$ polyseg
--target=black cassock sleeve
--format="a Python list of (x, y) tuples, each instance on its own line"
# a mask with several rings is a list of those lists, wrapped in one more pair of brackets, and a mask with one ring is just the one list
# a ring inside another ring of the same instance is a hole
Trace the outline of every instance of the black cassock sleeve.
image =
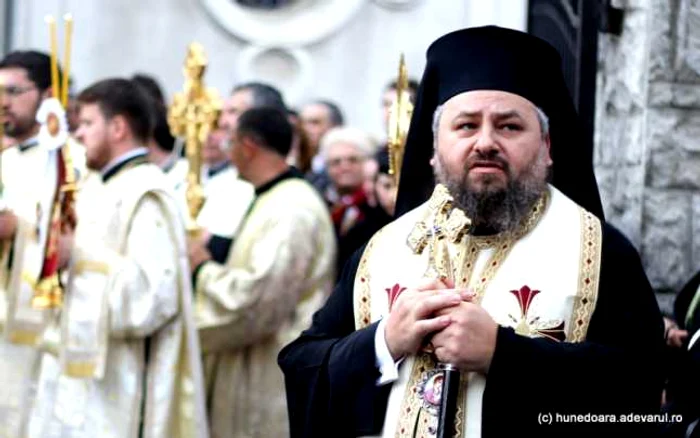
[[(540, 414), (551, 414), (555, 423), (557, 414), (599, 414), (616, 415), (621, 422), (625, 414), (659, 413), (663, 380), (663, 324), (656, 300), (636, 252), (627, 239), (609, 225), (604, 225), (601, 275), (598, 299), (585, 342), (576, 344), (518, 336), (509, 328), (499, 327), (496, 349), (487, 380), (483, 403), (482, 437), (510, 436), (515, 429), (522, 436), (587, 436), (593, 429), (604, 431), (626, 430), (640, 436), (648, 436), (660, 428), (657, 423), (576, 423), (539, 424)], [(292, 437), (362, 436), (380, 434), (390, 386), (377, 387), (378, 370), (375, 363), (374, 340), (376, 324), (354, 332), (353, 301), (353, 282), (363, 247), (349, 261), (339, 283), (326, 304), (315, 316), (312, 327), (280, 352), (279, 363), (285, 375)]]
[(279, 363), (284, 373), (292, 438), (341, 437), (375, 434), (381, 426), (391, 385), (377, 387), (376, 382), (380, 375), (376, 363), (374, 340), (377, 322), (364, 329), (355, 331), (353, 308), (353, 291), (355, 274), (365, 248), (363, 245), (348, 261), (337, 285), (325, 305), (314, 316), (312, 326), (296, 340), (282, 350), (279, 355)]
[[(651, 436), (661, 428), (659, 422), (622, 423), (627, 414), (656, 414), (660, 412), (661, 395), (664, 382), (663, 357), (664, 350), (663, 323), (655, 296), (642, 267), (638, 254), (626, 238), (610, 225), (603, 224), (603, 248), (598, 299), (590, 324), (585, 343), (559, 343), (542, 338), (529, 338), (516, 335), (511, 328), (499, 327), (496, 349), (487, 378), (483, 404), (483, 436), (506, 436), (504, 430), (515, 425), (520, 430), (531, 432), (536, 436), (587, 436), (594, 431), (606, 432), (626, 431), (638, 436)], [(586, 414), (615, 415), (615, 423), (608, 417), (602, 422), (587, 421)], [(563, 414), (582, 414), (584, 422), (563, 423), (573, 418)], [(551, 414), (552, 424), (539, 424), (549, 418), (540, 414)]]

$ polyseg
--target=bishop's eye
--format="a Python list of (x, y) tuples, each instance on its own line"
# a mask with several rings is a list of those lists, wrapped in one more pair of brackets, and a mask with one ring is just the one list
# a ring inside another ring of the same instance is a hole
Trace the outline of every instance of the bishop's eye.
[(474, 130), (478, 128), (478, 124), (474, 122), (462, 122), (458, 123), (457, 128), (459, 130), (469, 131)]
[(501, 129), (505, 131), (520, 131), (524, 128), (518, 124), (514, 123), (508, 123), (501, 125)]

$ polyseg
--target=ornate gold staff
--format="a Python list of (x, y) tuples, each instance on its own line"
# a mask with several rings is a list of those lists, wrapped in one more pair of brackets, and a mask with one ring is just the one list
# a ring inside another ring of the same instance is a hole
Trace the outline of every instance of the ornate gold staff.
[[(438, 183), (430, 200), (426, 216), (415, 225), (407, 239), (407, 244), (416, 255), (428, 250), (428, 267), (424, 277), (451, 280), (456, 284), (455, 277), (455, 268), (450, 257), (448, 246), (452, 244), (459, 244), (472, 228), (472, 222), (462, 211), (454, 206), (454, 200), (444, 185)], [(443, 371), (443, 378), (436, 438), (452, 438), (455, 433), (455, 422), (460, 385), (461, 374), (458, 368), (452, 364), (439, 363), (437, 367)]]
[(393, 175), (397, 188), (399, 183), (406, 139), (410, 124), (413, 111), (413, 107), (408, 90), (408, 75), (404, 57), (401, 53), (399, 65), (399, 70), (396, 90), (397, 98), (390, 108), (390, 114), (388, 124), (388, 143), (389, 165), (389, 174)]
[(205, 197), (201, 182), (201, 171), (202, 165), (201, 150), (210, 132), (216, 124), (221, 107), (221, 101), (216, 92), (210, 88), (205, 88), (203, 78), (208, 62), (202, 45), (198, 43), (191, 43), (188, 48), (183, 71), (185, 80), (182, 93), (176, 93), (168, 112), (168, 121), (173, 137), (185, 137), (185, 152), (188, 163), (186, 198), (189, 212), (187, 228), (190, 237), (196, 237), (201, 230), (196, 223), (196, 219), (204, 204)]
[[(68, 139), (61, 146), (57, 157), (58, 175), (58, 188), (52, 206), (43, 266), (35, 288), (35, 293), (32, 299), (32, 305), (36, 308), (54, 308), (61, 307), (63, 303), (63, 289), (60, 281), (58, 245), (58, 240), (63, 229), (67, 227), (74, 228), (76, 220), (74, 210), (76, 185), (75, 176)], [(51, 68), (52, 90), (53, 97), (60, 101), (62, 111), (67, 106), (68, 94), (68, 84), (73, 23), (71, 16), (67, 13), (64, 17), (65, 31), (65, 60), (62, 85), (59, 81), (58, 68), (58, 49), (56, 25), (55, 19), (50, 16), (46, 19), (49, 29), (51, 41)], [(55, 138), (59, 138), (61, 127), (59, 118), (66, 115), (51, 112), (47, 116), (46, 122), (48, 133)]]

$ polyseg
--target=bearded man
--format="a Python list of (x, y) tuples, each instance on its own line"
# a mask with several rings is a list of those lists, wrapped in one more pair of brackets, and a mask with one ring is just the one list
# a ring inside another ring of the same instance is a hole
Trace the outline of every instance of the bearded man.
[(603, 220), (589, 152), (578, 143), (576, 115), (561, 73), (561, 57), (550, 44), (525, 33), (490, 26), (455, 31), (431, 44), (407, 142), (397, 203), (396, 220), (381, 230), (349, 262), (329, 301), (314, 317), (312, 326), (280, 353), (278, 361), (285, 374), (293, 437), (341, 436), (436, 437), (441, 401), (434, 390), (444, 374), (439, 364), (453, 364), (461, 373), (456, 401), (455, 437), (509, 437), (515, 427), (522, 436), (590, 436), (591, 431), (624, 431), (647, 437), (655, 425), (624, 422), (622, 415), (658, 413), (664, 376), (659, 361), (663, 347), (663, 325), (655, 298), (636, 252), (626, 238)]

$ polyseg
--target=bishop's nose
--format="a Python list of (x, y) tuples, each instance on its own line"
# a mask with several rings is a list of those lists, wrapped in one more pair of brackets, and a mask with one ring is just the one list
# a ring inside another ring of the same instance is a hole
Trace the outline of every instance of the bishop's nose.
[(484, 156), (493, 156), (498, 153), (498, 150), (494, 136), (494, 130), (486, 125), (479, 131), (477, 141), (474, 148), (477, 153), (484, 154)]

